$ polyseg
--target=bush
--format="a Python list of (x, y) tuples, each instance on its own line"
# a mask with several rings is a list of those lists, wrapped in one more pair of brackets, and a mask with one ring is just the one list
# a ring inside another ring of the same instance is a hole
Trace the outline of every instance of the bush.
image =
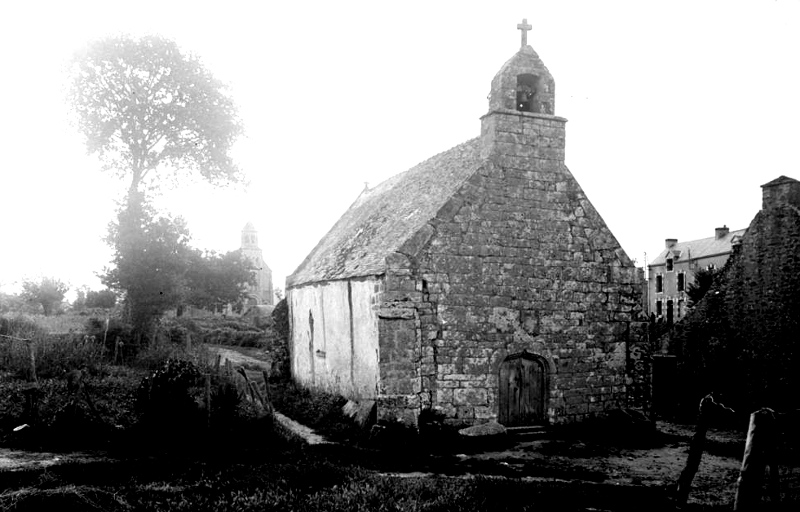
[(168, 359), (153, 375), (142, 379), (136, 393), (136, 411), (139, 418), (138, 426), (144, 439), (151, 439), (156, 444), (163, 448), (190, 440), (201, 420), (201, 412), (197, 401), (201, 396), (203, 385), (203, 375), (198, 366), (189, 361), (177, 359)]
[(275, 331), (284, 339), (288, 339), (290, 333), (288, 311), (288, 306), (286, 299), (282, 299), (275, 307), (272, 313), (273, 323)]
[(33, 349), (36, 377), (42, 379), (60, 377), (68, 370), (85, 367), (95, 369), (102, 364), (103, 349), (100, 344), (85, 336), (77, 334), (48, 334), (35, 323), (27, 319), (18, 317), (10, 319), (0, 317), (0, 334), (16, 337), (13, 339), (5, 339), (0, 345), (0, 363), (5, 372), (13, 377), (25, 380), (32, 380), (31, 350)]
[[(0, 440), (5, 445), (54, 449), (70, 449), (104, 446), (132, 424), (135, 420), (133, 405), (134, 394), (141, 375), (126, 369), (117, 369), (112, 373), (104, 369), (98, 372), (85, 371), (83, 376), (85, 392), (81, 394), (63, 378), (39, 379), (36, 383), (17, 380), (0, 381)], [(12, 429), (25, 424), (29, 426), (17, 433)]]
[(205, 343), (244, 347), (263, 348), (266, 344), (266, 337), (264, 332), (255, 330), (245, 331), (235, 330), (223, 327), (205, 333), (204, 338)]
[(47, 334), (47, 331), (32, 319), (29, 317), (21, 315), (5, 316), (0, 317), (0, 335), (26, 339), (30, 339)]

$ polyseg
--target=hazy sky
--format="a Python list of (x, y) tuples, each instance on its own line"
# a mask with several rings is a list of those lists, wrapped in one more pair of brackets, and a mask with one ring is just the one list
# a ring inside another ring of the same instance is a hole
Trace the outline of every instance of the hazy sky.
[(369, 182), (372, 186), (440, 152), (478, 135), (492, 76), (521, 46), (517, 25), (524, 16), (533, 27), (527, 39), (547, 65), (556, 82), (556, 114), (567, 118), (566, 163), (629, 256), (641, 265), (661, 252), (666, 237), (690, 240), (712, 236), (715, 227), (745, 228), (760, 208), (761, 185), (783, 174), (800, 179), (796, 147), (800, 136), (800, 58), (800, 0), (649, 1), (391, 2), (277, 2), (79, 1), (19, 3), (4, 5), (0, 26), (3, 78), (0, 82), (0, 140), (4, 149), (0, 182), (0, 290), (11, 292), (23, 277), (56, 276), (76, 286), (102, 287), (94, 274), (108, 264), (111, 254), (102, 239), (127, 184), (102, 173), (67, 122), (65, 67), (71, 55), (88, 41), (121, 32), (136, 36), (155, 33), (174, 39), (184, 50), (197, 54), (214, 75), (229, 85), (248, 133), (235, 148), (236, 159), (252, 181), (249, 190), (220, 190), (199, 183), (164, 192), (158, 204), (188, 220), (195, 246), (224, 252), (238, 247), (241, 227), (250, 219), (259, 230), (261, 246), (279, 287)]

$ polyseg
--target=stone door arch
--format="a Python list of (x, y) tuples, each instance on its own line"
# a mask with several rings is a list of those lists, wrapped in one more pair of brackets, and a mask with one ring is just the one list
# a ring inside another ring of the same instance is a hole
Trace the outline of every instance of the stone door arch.
[(499, 369), (498, 416), (498, 422), (508, 427), (534, 425), (547, 423), (546, 410), (547, 384), (547, 364), (542, 357), (524, 351), (520, 353), (509, 356), (502, 362)]

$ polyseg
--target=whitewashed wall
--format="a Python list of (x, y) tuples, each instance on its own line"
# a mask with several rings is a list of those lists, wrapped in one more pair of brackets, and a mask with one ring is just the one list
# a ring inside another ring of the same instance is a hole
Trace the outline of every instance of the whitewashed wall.
[(292, 376), (301, 384), (334, 392), (353, 399), (376, 399), (379, 374), (378, 360), (378, 319), (373, 307), (379, 278), (368, 278), (358, 280), (336, 281), (288, 289), (287, 294), (291, 317), (291, 356)]

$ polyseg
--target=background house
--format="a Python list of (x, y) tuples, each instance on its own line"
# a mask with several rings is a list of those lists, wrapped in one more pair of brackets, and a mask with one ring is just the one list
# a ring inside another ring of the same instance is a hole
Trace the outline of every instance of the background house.
[(697, 240), (678, 243), (678, 239), (670, 238), (665, 240), (665, 248), (648, 266), (647, 300), (648, 306), (648, 314), (654, 314), (656, 318), (670, 323), (685, 317), (689, 303), (686, 291), (689, 285), (695, 282), (695, 273), (701, 269), (714, 268), (719, 269), (725, 265), (735, 245), (739, 243), (746, 229), (732, 231), (726, 226), (715, 229), (714, 236)]

